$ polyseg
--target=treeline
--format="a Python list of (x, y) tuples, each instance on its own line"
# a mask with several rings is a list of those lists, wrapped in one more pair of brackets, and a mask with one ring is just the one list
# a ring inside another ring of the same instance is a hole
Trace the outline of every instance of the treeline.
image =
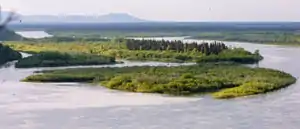
[(185, 43), (179, 40), (172, 41), (164, 40), (141, 40), (127, 39), (129, 40), (125, 40), (127, 48), (130, 50), (147, 50), (162, 51), (169, 50), (167, 51), (186, 52), (195, 51), (203, 53), (206, 55), (210, 55), (213, 54), (217, 55), (218, 54), (224, 50), (228, 49), (228, 48), (225, 44), (220, 42), (206, 43), (207, 42), (203, 43), (200, 44), (196, 42), (189, 43)]
[(300, 37), (298, 33), (297, 35), (297, 32), (277, 31), (273, 32), (265, 31), (234, 31), (232, 32), (214, 32), (200, 33), (194, 36), (189, 37), (189, 39), (203, 39), (212, 40), (231, 41), (251, 42), (255, 43), (272, 44), (299, 44), (300, 42)]
[(22, 58), (22, 56), (19, 52), (15, 51), (9, 47), (7, 46), (5, 46), (0, 43), (0, 65), (10, 61), (17, 60)]

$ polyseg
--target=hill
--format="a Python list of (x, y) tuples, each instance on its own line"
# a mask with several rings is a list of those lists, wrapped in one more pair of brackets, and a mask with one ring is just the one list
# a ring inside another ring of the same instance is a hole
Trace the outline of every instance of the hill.
[(128, 23), (143, 22), (147, 21), (125, 13), (109, 13), (111, 14), (101, 15), (19, 15), (19, 16), (20, 21), (17, 22), (28, 23)]
[(7, 29), (2, 29), (4, 30), (0, 30), (0, 41), (14, 40), (18, 40), (22, 39), (22, 36), (19, 35), (12, 31)]

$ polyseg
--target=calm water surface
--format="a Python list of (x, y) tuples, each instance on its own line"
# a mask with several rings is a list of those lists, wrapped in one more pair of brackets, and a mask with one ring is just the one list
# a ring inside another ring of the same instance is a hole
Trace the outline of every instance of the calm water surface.
[[(21, 83), (19, 80), (33, 73), (33, 71), (42, 69), (15, 69), (12, 63), (2, 67), (0, 70), (0, 127), (4, 129), (299, 129), (300, 125), (300, 88), (299, 83), (284, 89), (264, 95), (260, 95), (242, 98), (227, 100), (215, 100), (207, 96), (192, 98), (160, 96), (160, 95), (127, 93), (109, 90), (104, 88), (92, 86), (85, 84), (74, 84), (70, 83), (58, 84)], [(300, 48), (291, 47), (275, 46), (229, 42), (235, 46), (240, 46), (252, 51), (258, 48), (265, 59), (260, 63), (260, 67), (274, 68), (288, 72), (298, 78), (300, 75)], [(140, 63), (142, 62), (127, 62), (124, 64), (115, 65), (110, 67), (153, 65), (179, 65), (153, 62)]]
[(53, 36), (44, 31), (17, 31), (16, 33), (26, 38), (40, 38), (51, 37)]

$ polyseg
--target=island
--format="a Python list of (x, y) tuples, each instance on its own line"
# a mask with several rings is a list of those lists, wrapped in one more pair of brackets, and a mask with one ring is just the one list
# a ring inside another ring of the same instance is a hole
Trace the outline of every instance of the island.
[(265, 93), (289, 86), (291, 84), (295, 83), (296, 79), (289, 74), (276, 70), (261, 68), (252, 68), (233, 63), (201, 63), (201, 64), (190, 66), (168, 67), (134, 67), (112, 68), (93, 68), (71, 69), (48, 71), (43, 71), (40, 73), (25, 78), (24, 81), (31, 82), (81, 82), (100, 83), (100, 85), (112, 89), (124, 91), (146, 93), (154, 93), (174, 95), (191, 95), (208, 93), (212, 93), (213, 97), (220, 99), (225, 99), (250, 95)]
[[(88, 63), (90, 58), (80, 58), (79, 63), (75, 56), (69, 54), (75, 52), (85, 55), (93, 55), (103, 57), (111, 57), (104, 63), (109, 63), (114, 61), (114, 59), (121, 59), (143, 61), (183, 62), (193, 62), (197, 65), (171, 67), (167, 66), (153, 67), (154, 66), (133, 67), (111, 68), (82, 68), (44, 71), (40, 71), (24, 79), (23, 81), (30, 82), (76, 82), (95, 83), (108, 88), (118, 90), (130, 92), (165, 94), (179, 96), (186, 95), (211, 94), (214, 98), (225, 99), (252, 95), (266, 93), (286, 87), (296, 82), (296, 79), (291, 75), (281, 71), (270, 69), (254, 67), (249, 67), (243, 64), (256, 64), (263, 58), (258, 51), (250, 52), (242, 48), (238, 48), (230, 47), (221, 42), (185, 43), (181, 41), (153, 40), (116, 39), (111, 41), (83, 42), (73, 42), (29, 43), (33, 41), (27, 41), (24, 43), (8, 43), (8, 45), (19, 51), (35, 52), (37, 54), (31, 57), (20, 60), (16, 67), (62, 66), (77, 65), (85, 62)], [(94, 57), (93, 61), (100, 59)], [(55, 52), (45, 52), (47, 51), (57, 51)]]

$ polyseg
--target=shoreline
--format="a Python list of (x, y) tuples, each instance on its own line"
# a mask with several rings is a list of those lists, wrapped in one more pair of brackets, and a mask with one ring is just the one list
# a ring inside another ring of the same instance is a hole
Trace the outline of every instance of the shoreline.
[(265, 43), (253, 42), (249, 41), (237, 40), (220, 40), (208, 39), (192, 38), (185, 38), (182, 40), (199, 40), (208, 41), (212, 41), (227, 42), (235, 42), (244, 43), (253, 44), (268, 45), (284, 46), (290, 47), (297, 46), (295, 47), (300, 47), (300, 43), (294, 44), (296, 43), (281, 44), (283, 43)]

